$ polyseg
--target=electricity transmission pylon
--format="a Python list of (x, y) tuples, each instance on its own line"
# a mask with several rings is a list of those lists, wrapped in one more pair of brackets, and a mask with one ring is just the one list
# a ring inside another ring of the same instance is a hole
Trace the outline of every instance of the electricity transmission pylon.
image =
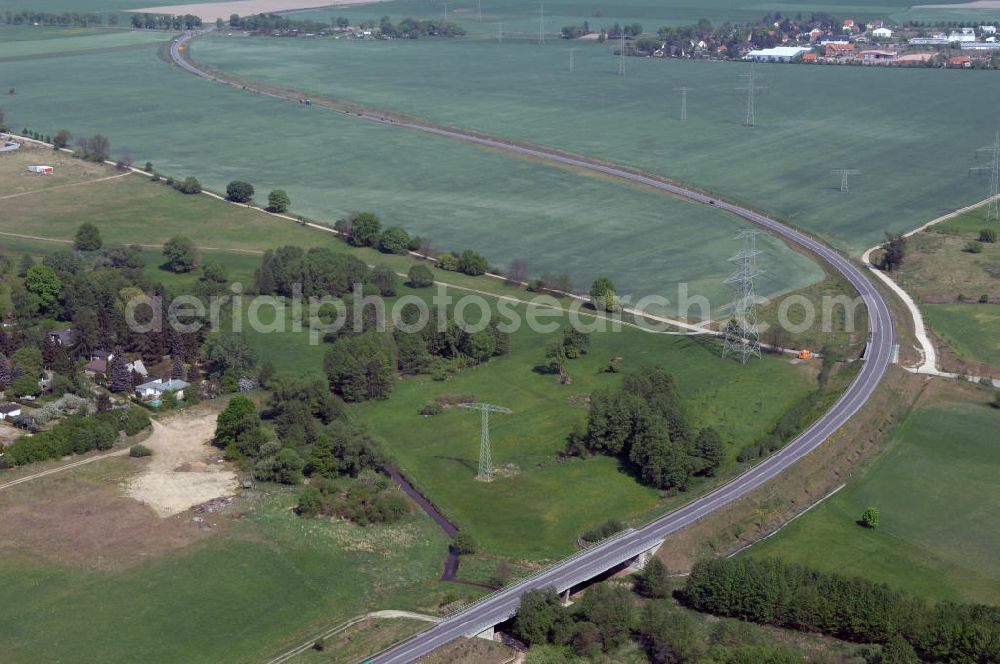
[(849, 176), (861, 175), (861, 171), (854, 169), (835, 169), (830, 173), (841, 176), (840, 192), (846, 193), (850, 191), (849, 186)]
[(688, 117), (687, 108), (687, 92), (693, 90), (693, 88), (685, 87), (674, 88), (675, 91), (681, 92), (681, 102), (680, 121), (686, 121)]
[(997, 200), (1000, 198), (1000, 130), (997, 130), (993, 146), (984, 147), (977, 150), (977, 154), (981, 152), (991, 152), (990, 164), (971, 168), (971, 172), (990, 171), (990, 179), (987, 208), (986, 209), (986, 219), (990, 221), (997, 221), (1000, 217), (1000, 201)]
[(481, 422), (482, 426), (479, 462), (479, 468), (476, 479), (482, 481), (492, 481), (494, 474), (494, 469), (492, 463), (489, 432), (489, 413), (511, 414), (511, 409), (486, 403), (462, 403), (461, 407), (481, 411)]
[(737, 88), (737, 90), (744, 90), (747, 92), (746, 109), (746, 113), (744, 125), (748, 127), (755, 127), (755, 96), (757, 91), (765, 89), (764, 86), (757, 85), (756, 81), (755, 66), (756, 60), (750, 60), (750, 73), (740, 75), (747, 78), (747, 84), (745, 87)]
[(626, 72), (625, 59), (625, 36), (624, 29), (621, 29), (620, 36), (620, 49), (619, 68), (618, 73), (620, 76), (624, 76)]
[(738, 267), (724, 282), (734, 287), (733, 314), (726, 326), (722, 358), (731, 354), (745, 365), (752, 356), (761, 357), (754, 285), (754, 279), (760, 275), (756, 259), (760, 253), (756, 248), (756, 237), (761, 231), (748, 229), (740, 232), (736, 237), (742, 241), (742, 249), (729, 260)]
[(544, 22), (544, 3), (540, 3), (540, 8), (539, 36), (539, 45), (545, 45)]

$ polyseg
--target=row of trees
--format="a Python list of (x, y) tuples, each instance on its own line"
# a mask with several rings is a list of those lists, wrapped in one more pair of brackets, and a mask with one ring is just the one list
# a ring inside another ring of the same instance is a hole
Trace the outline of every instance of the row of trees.
[(36, 25), (70, 27), (82, 27), (106, 25), (113, 26), (118, 25), (119, 19), (118, 14), (106, 14), (71, 12), (56, 13), (48, 12), (26, 11), (14, 12), (9, 10), (3, 13), (3, 22), (9, 25)]
[(659, 366), (647, 366), (634, 373), (626, 375), (620, 390), (595, 392), (592, 396), (586, 432), (575, 432), (570, 435), (567, 451), (571, 454), (603, 453), (621, 458), (643, 482), (661, 489), (687, 490), (693, 476), (713, 475), (723, 460), (724, 447), (720, 436), (713, 428), (706, 428), (696, 433), (692, 430), (681, 398), (671, 375)]
[(181, 15), (174, 15), (143, 13), (141, 14), (132, 14), (131, 21), (132, 28), (141, 29), (178, 30), (190, 30), (202, 27), (202, 19), (198, 16), (189, 14)]
[(466, 31), (460, 24), (448, 21), (441, 21), (436, 19), (420, 20), (409, 18), (404, 18), (398, 24), (393, 24), (388, 16), (383, 16), (380, 20), (378, 26), (382, 35), (393, 38), (416, 39), (420, 37), (431, 36), (452, 37), (465, 35)]
[(524, 595), (518, 612), (511, 624), (511, 630), (516, 637), (532, 647), (532, 653), (551, 653), (551, 661), (578, 661), (573, 657), (585, 657), (592, 661), (618, 661), (616, 656), (630, 640), (636, 643), (653, 662), (668, 664), (792, 664), (804, 662), (803, 658), (791, 650), (757, 642), (744, 630), (734, 630), (731, 621), (718, 621), (707, 635), (691, 614), (669, 600), (655, 599), (639, 605), (627, 586), (606, 582), (589, 587), (579, 602), (569, 607), (563, 605), (553, 589), (533, 590)]
[(1000, 609), (988, 606), (943, 602), (932, 604), (871, 581), (822, 572), (776, 559), (729, 558), (701, 561), (694, 566), (682, 594), (683, 601), (698, 610), (760, 623), (825, 634), (853, 641), (885, 644), (902, 655), (901, 662), (916, 662), (918, 658), (932, 662), (994, 662), (1000, 649)]
[[(145, 411), (135, 406), (120, 410), (107, 410), (88, 416), (87, 406), (82, 406), (80, 412), (61, 419), (55, 426), (32, 436), (21, 437), (6, 448), (2, 460), (4, 465), (17, 466), (65, 456), (71, 454), (80, 454), (92, 450), (106, 450), (112, 448), (120, 430), (131, 436), (149, 426), (150, 420)], [(105, 402), (109, 409), (111, 403)]]

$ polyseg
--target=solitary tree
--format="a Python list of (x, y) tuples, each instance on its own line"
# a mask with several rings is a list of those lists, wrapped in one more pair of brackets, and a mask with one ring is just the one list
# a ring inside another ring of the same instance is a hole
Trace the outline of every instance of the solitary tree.
[(227, 199), (234, 202), (241, 203), (248, 203), (252, 200), (254, 193), (254, 188), (251, 184), (244, 181), (232, 181), (227, 186), (226, 191)]
[(905, 257), (906, 245), (906, 238), (902, 235), (893, 235), (886, 232), (886, 243), (883, 245), (884, 253), (882, 260), (882, 268), (887, 271), (891, 271), (902, 265)]
[(879, 511), (876, 507), (870, 506), (863, 513), (861, 519), (861, 524), (868, 528), (873, 529), (878, 527)]
[(378, 216), (370, 212), (362, 212), (353, 216), (351, 220), (350, 243), (355, 246), (370, 246), (376, 243), (380, 235), (381, 225)]
[(78, 251), (98, 251), (103, 245), (99, 230), (94, 224), (88, 223), (83, 223), (78, 228), (75, 235), (74, 246)]
[(192, 195), (201, 193), (202, 189), (200, 182), (194, 176), (188, 176), (182, 181), (174, 184), (174, 188), (181, 193)]
[(591, 301), (594, 307), (599, 310), (612, 311), (617, 307), (617, 296), (614, 284), (606, 277), (601, 277), (594, 281), (590, 290), (590, 295)]
[(67, 129), (60, 129), (53, 139), (54, 147), (62, 149), (67, 147), (72, 139), (72, 135)]
[(291, 202), (289, 196), (284, 190), (277, 189), (270, 192), (268, 198), (268, 211), (275, 213), (284, 213), (289, 209)]
[(407, 275), (409, 285), (413, 288), (424, 288), (431, 287), (434, 282), (434, 277), (432, 272), (428, 266), (417, 264), (411, 267)]
[(178, 273), (184, 273), (189, 272), (196, 267), (198, 260), (196, 247), (190, 239), (183, 236), (176, 236), (168, 240), (164, 245), (163, 253), (166, 260), (166, 266), (168, 270)]
[(131, 390), (133, 386), (131, 373), (128, 367), (128, 362), (121, 348), (117, 348), (114, 353), (111, 363), (110, 370), (110, 387), (111, 391), (116, 393), (127, 392)]
[(171, 374), (171, 378), (177, 380), (184, 380), (185, 374), (183, 363), (180, 357), (174, 357), (172, 361)]
[(0, 389), (5, 389), (11, 386), (13, 380), (12, 377), (10, 362), (7, 357), (0, 355)]
[(24, 284), (26, 290), (37, 297), (39, 306), (47, 313), (54, 313), (59, 304), (59, 300), (62, 289), (62, 283), (52, 268), (43, 264), (38, 264), (32, 266), (27, 272)]
[(406, 230), (398, 226), (394, 226), (389, 228), (381, 235), (378, 248), (382, 253), (397, 254), (402, 255), (407, 253), (410, 238)]
[(637, 580), (637, 589), (646, 596), (656, 598), (664, 598), (669, 596), (671, 592), (669, 573), (662, 561), (655, 556), (647, 562), (645, 567)]

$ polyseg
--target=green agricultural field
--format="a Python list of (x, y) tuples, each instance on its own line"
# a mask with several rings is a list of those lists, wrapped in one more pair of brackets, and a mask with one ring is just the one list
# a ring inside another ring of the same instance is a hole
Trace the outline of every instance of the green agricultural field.
[[(171, 33), (152, 31), (117, 30), (93, 28), (33, 28), (21, 26), (0, 26), (0, 61), (96, 50), (119, 49), (146, 45), (169, 40)], [(35, 30), (39, 31), (37, 35), (33, 34)]]
[(1000, 327), (1000, 304), (967, 304), (929, 304), (922, 307), (931, 327), (961, 358), (966, 360), (1000, 367), (1000, 335), (997, 331)]
[[(254, 183), (261, 201), (271, 188), (287, 189), (295, 211), (329, 222), (353, 211), (369, 209), (378, 212), (387, 225), (399, 224), (428, 238), (440, 249), (476, 248), (502, 269), (517, 257), (527, 261), (533, 274), (567, 272), (582, 291), (600, 274), (610, 275), (622, 293), (662, 294), (677, 302), (677, 284), (688, 281), (690, 294), (703, 294), (717, 305), (730, 299), (729, 289), (721, 283), (732, 267), (726, 260), (738, 247), (733, 235), (745, 226), (729, 215), (650, 192), (449, 141), (354, 120), (328, 110), (260, 97), (199, 80), (161, 62), (152, 50), (15, 61), (0, 69), (0, 89), (15, 85), (19, 93), (3, 100), (10, 122), (50, 134), (67, 125), (78, 137), (100, 132), (110, 136), (114, 156), (129, 155), (139, 164), (151, 159), (157, 169), (180, 178), (191, 174), (218, 192), (233, 178)], [(773, 239), (763, 239), (765, 274), (757, 290), (766, 297), (805, 286), (822, 277), (817, 265)], [(102, 73), (102, 86), (94, 86), (88, 76), (98, 67)], [(72, 99), (73, 114), (63, 110)]]
[[(1000, 444), (995, 433), (1000, 429), (1000, 411), (981, 404), (950, 403), (924, 406), (906, 418), (894, 434), (891, 450), (861, 477), (850, 480), (846, 488), (769, 539), (751, 548), (747, 556), (777, 556), (821, 569), (883, 581), (895, 587), (939, 599), (1000, 603), (1000, 560), (996, 556), (1000, 533), (987, 525), (999, 506)], [(880, 508), (880, 526), (868, 531), (855, 523), (869, 505)]]
[[(211, 535), (176, 551), (157, 552), (149, 561), (125, 566), (113, 562), (130, 544), (115, 540), (106, 541), (104, 555), (84, 563), (64, 564), (4, 547), (0, 570), (5, 580), (0, 619), (4, 625), (4, 661), (12, 664), (45, 661), (80, 662), (262, 662), (331, 626), (367, 611), (382, 609), (433, 610), (445, 594), (468, 595), (463, 588), (436, 584), (448, 538), (420, 511), (394, 526), (362, 528), (343, 522), (299, 519), (290, 510), (295, 496), (281, 493), (271, 496), (247, 518), (232, 521), (224, 515), (205, 515), (208, 521), (223, 521)], [(93, 464), (56, 479), (34, 482), (3, 493), (0, 502), (8, 510), (26, 500), (48, 500), (64, 509), (75, 500), (98, 500), (106, 506), (118, 492), (117, 483), (128, 474), (129, 461), (117, 460)], [(48, 547), (56, 551), (68, 535), (56, 527)]]
[[(1000, 103), (996, 72), (830, 66), (775, 65), (757, 66), (758, 83), (767, 87), (756, 99), (756, 128), (745, 128), (745, 94), (736, 90), (751, 65), (740, 63), (629, 58), (626, 77), (619, 76), (613, 45), (555, 40), (543, 47), (517, 42), (500, 44), (480, 39), (357, 42), (226, 37), (222, 35), (197, 41), (191, 48), (195, 60), (251, 80), (300, 89), (307, 95), (341, 98), (388, 110), (625, 163), (704, 187), (779, 215), (855, 254), (882, 240), (885, 230), (900, 232), (985, 197), (988, 181), (968, 175), (975, 149), (991, 141), (996, 123), (992, 109)], [(848, 195), (840, 192), (835, 168), (859, 168)], [(680, 122), (679, 85), (695, 88), (688, 96), (688, 121)], [(973, 90), (982, 104), (954, 104)], [(574, 73), (568, 72), (569, 47), (578, 48)], [(427, 72), (433, 72), (434, 85), (426, 85)]]

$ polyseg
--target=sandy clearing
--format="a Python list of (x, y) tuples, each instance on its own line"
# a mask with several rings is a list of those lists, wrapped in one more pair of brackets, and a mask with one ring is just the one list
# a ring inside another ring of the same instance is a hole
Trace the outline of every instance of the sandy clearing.
[(161, 517), (174, 515), (213, 498), (235, 494), (237, 487), (237, 475), (222, 464), (209, 460), (213, 456), (218, 457), (218, 451), (209, 446), (215, 427), (215, 413), (207, 410), (185, 412), (158, 422), (153, 422), (153, 433), (143, 444), (153, 449), (154, 453), (144, 473), (128, 481), (124, 488), (124, 494), (147, 505)]
[(220, 18), (227, 20), (233, 14), (244, 16), (266, 13), (283, 12), (332, 6), (346, 6), (368, 4), (377, 0), (237, 0), (230, 2), (182, 4), (178, 5), (157, 6), (128, 10), (134, 13), (152, 13), (176, 15), (184, 15), (189, 14), (198, 16), (205, 22), (213, 22)]

